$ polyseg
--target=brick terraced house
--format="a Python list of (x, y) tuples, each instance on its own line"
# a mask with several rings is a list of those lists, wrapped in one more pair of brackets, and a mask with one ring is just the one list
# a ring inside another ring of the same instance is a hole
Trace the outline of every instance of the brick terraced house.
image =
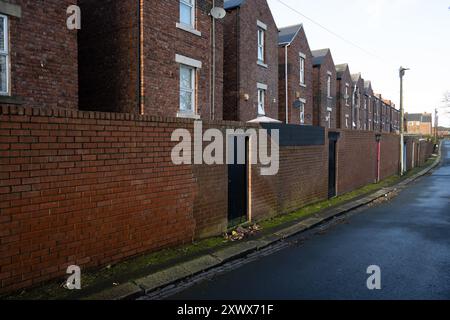
[(336, 69), (330, 49), (324, 49), (320, 50), (312, 51), (313, 59), (313, 83), (314, 91), (313, 124), (316, 126), (320, 126), (333, 129), (336, 128), (337, 119), (336, 102), (336, 86), (337, 84)]
[(67, 18), (67, 8), (77, 2), (68, 0), (52, 1), (45, 1), (45, 11), (42, 7), (42, 1), (28, 0), (14, 0), (8, 1), (0, 0), (0, 105), (18, 105), (25, 104), (29, 106), (45, 108), (52, 108), (57, 107), (69, 109), (78, 109), (78, 70), (77, 31), (68, 29), (66, 22)]
[(266, 117), (278, 120), (278, 29), (266, 0), (227, 0), (224, 4), (227, 14), (224, 20), (224, 101), (224, 120), (250, 121), (260, 117)]
[(390, 101), (386, 99), (382, 99), (383, 113), (382, 111), (383, 119), (383, 132), (390, 132), (391, 110), (390, 112), (391, 106), (391, 101)]
[(406, 123), (406, 129), (408, 134), (419, 135), (432, 135), (433, 131), (432, 120), (432, 114), (428, 113), (419, 114), (405, 113)]
[(362, 108), (364, 89), (364, 81), (359, 73), (351, 75), (353, 88), (352, 93), (352, 115), (353, 120), (352, 127), (355, 130), (362, 130)]
[(290, 124), (313, 125), (313, 73), (312, 56), (308, 41), (302, 24), (280, 29), (279, 38), (279, 119)]
[(368, 106), (367, 104), (368, 102), (365, 95), (365, 81), (363, 77), (362, 79), (362, 83), (361, 98), (360, 125), (360, 130), (362, 130), (366, 131), (367, 129), (368, 110)]
[(374, 131), (381, 132), (382, 130), (382, 104), (381, 95), (375, 93), (374, 96)]
[(374, 104), (373, 91), (371, 81), (365, 81), (364, 84), (364, 100), (365, 98), (364, 105), (365, 103), (367, 113), (366, 130), (371, 131), (375, 130), (374, 129), (374, 122), (373, 124), (374, 118)]
[[(80, 0), (79, 4), (83, 13), (83, 26), (79, 34), (80, 58), (80, 109), (85, 110), (139, 114), (185, 118), (222, 119), (223, 57), (223, 20), (214, 20), (210, 14), (213, 4), (213, 0), (172, 0), (168, 1), (150, 0), (133, 1), (89, 0)], [(223, 7), (223, 1), (217, 0), (214, 6)], [(213, 37), (213, 22), (216, 30)]]
[(352, 82), (350, 70), (348, 64), (341, 64), (336, 66), (337, 78), (337, 92), (336, 96), (337, 102), (337, 128), (344, 129), (351, 129), (352, 125), (352, 97), (351, 93), (352, 89)]

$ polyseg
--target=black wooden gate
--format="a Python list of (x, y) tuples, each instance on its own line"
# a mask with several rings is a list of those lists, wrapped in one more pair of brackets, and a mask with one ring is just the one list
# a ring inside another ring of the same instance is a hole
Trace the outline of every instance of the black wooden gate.
[[(229, 137), (234, 140), (234, 159), (233, 164), (228, 164), (228, 214), (229, 226), (235, 226), (246, 222), (248, 214), (248, 138), (244, 137)], [(245, 152), (245, 164), (238, 164), (238, 150)], [(239, 148), (239, 143), (243, 143), (246, 148)]]
[(330, 132), (329, 135), (329, 181), (328, 190), (329, 190), (328, 194), (329, 198), (331, 198), (336, 197), (337, 193), (336, 187), (337, 177), (337, 141), (339, 137), (339, 133)]

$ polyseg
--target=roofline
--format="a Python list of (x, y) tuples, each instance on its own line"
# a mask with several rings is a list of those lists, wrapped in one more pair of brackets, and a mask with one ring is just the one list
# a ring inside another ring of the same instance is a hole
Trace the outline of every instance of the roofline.
[(299, 27), (297, 31), (293, 37), (292, 36), (292, 41), (288, 42), (281, 43), (277, 44), (282, 47), (286, 46), (290, 46), (294, 40), (297, 36), (301, 29), (303, 29), (303, 24), (301, 23), (302, 24), (297, 24), (289, 26), (284, 27), (279, 29), (278, 31), (280, 32), (281, 29), (285, 29), (297, 26)]

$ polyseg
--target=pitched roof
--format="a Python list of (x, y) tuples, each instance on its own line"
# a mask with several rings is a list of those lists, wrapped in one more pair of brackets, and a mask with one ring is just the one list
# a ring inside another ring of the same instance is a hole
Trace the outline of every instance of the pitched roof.
[(364, 81), (364, 89), (366, 94), (368, 94), (370, 89), (372, 89), (371, 85), (371, 81)]
[(297, 25), (282, 28), (281, 27), (279, 31), (278, 44), (281, 46), (290, 45), (304, 25), (300, 24), (299, 24)]
[(407, 120), (408, 121), (412, 121), (426, 123), (432, 123), (432, 115), (428, 113), (419, 114), (421, 113), (412, 114), (406, 113), (405, 116)]
[(323, 49), (319, 50), (316, 50), (312, 51), (313, 59), (313, 64), (314, 66), (318, 66), (322, 64), (324, 62), (325, 58), (330, 51), (330, 49)]
[(407, 114), (405, 115), (407, 120), (407, 121), (411, 121), (420, 122), (422, 121), (422, 114)]
[(342, 79), (342, 77), (346, 70), (349, 69), (349, 65), (347, 64), (338, 64), (340, 65), (336, 65), (337, 79)]
[(225, 0), (224, 3), (224, 9), (226, 10), (230, 10), (239, 7), (241, 7), (245, 1), (246, 0)]
[(351, 77), (353, 82), (356, 82), (360, 80), (361, 78), (361, 73), (356, 73), (358, 74), (352, 74)]

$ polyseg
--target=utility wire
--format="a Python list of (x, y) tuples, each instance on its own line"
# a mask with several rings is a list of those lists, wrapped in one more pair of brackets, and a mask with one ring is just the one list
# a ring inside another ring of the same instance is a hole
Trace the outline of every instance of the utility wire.
[(385, 63), (386, 63), (385, 59), (384, 59), (377, 55), (367, 50), (355, 43), (349, 40), (335, 32), (318, 22), (302, 13), (288, 4), (281, 0), (275, 0), (278, 2), (282, 5), (306, 19), (336, 37), (350, 45), (355, 47), (365, 53)]

